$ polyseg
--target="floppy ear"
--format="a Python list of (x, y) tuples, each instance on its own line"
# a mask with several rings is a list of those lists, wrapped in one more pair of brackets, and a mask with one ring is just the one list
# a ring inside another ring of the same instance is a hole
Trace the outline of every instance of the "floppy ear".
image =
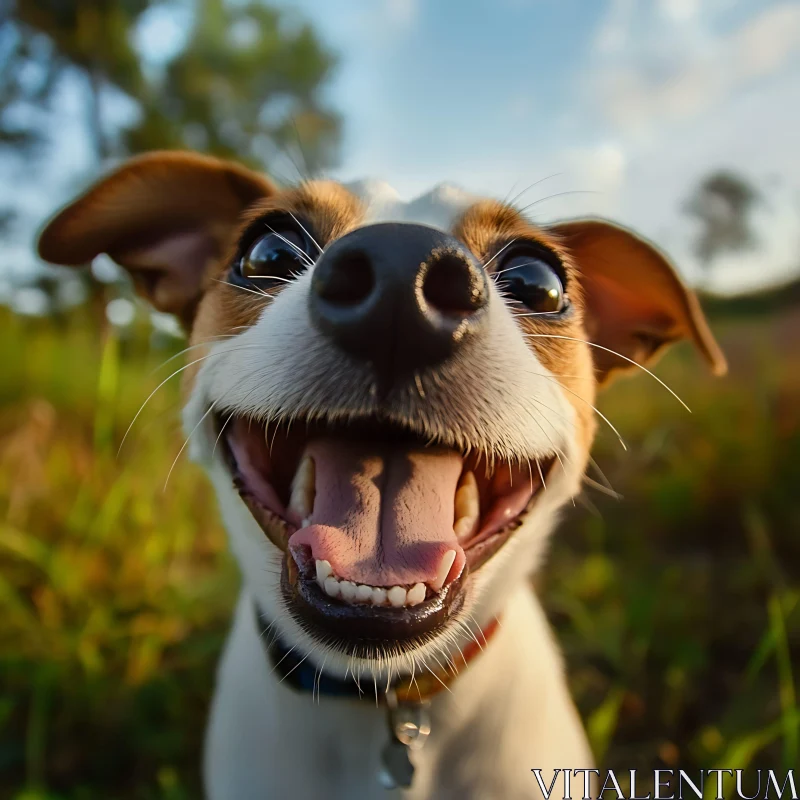
[[(665, 256), (653, 245), (622, 228), (601, 220), (578, 220), (555, 225), (551, 228), (566, 246), (579, 270), (585, 299), (585, 326), (591, 341), (641, 364), (651, 361), (671, 343), (683, 339), (691, 339), (709, 364), (714, 375), (723, 375), (727, 370), (726, 361), (710, 330), (695, 294), (685, 286)], [(634, 366), (604, 349), (592, 348), (598, 382), (602, 385), (614, 373)]]
[(188, 328), (201, 295), (204, 274), (208, 265), (221, 256), (244, 209), (258, 199), (273, 194), (276, 189), (269, 180), (237, 164), (186, 152), (165, 151), (151, 153), (132, 159), (89, 189), (84, 195), (62, 210), (44, 229), (39, 238), (38, 251), (43, 259), (58, 264), (76, 266), (87, 264), (100, 253), (106, 253), (130, 273), (138, 292), (149, 300), (157, 310), (176, 314)]

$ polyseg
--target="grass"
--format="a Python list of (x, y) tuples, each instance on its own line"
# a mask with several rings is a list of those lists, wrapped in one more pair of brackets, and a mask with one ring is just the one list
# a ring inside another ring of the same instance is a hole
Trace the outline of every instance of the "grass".
[[(179, 346), (153, 340), (149, 330), (138, 326), (124, 338), (93, 325), (79, 312), (51, 321), (19, 318), (0, 311), (0, 688), (0, 798), (38, 800), (106, 798), (179, 800), (199, 796), (199, 753), (216, 658), (224, 639), (237, 581), (209, 488), (196, 468), (181, 460), (163, 491), (170, 465), (184, 442), (178, 427), (178, 379), (167, 383), (151, 400), (117, 457), (119, 441), (142, 401), (181, 360), (157, 369)], [(800, 648), (800, 353), (797, 318), (721, 319), (717, 324), (734, 367), (729, 379), (713, 381), (686, 348), (662, 362), (657, 371), (693, 408), (691, 416), (655, 382), (645, 377), (617, 382), (600, 406), (625, 436), (630, 452), (623, 455), (613, 435), (602, 433), (595, 450), (596, 459), (623, 500), (616, 501), (590, 489), (559, 530), (538, 583), (566, 654), (573, 689), (599, 758), (621, 771), (661, 766), (786, 768), (800, 764), (797, 677)]]

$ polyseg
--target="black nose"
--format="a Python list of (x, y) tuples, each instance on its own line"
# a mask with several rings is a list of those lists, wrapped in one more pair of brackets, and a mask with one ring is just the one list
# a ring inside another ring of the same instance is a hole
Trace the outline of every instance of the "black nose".
[(310, 297), (310, 311), (315, 324), (349, 354), (371, 362), (383, 379), (392, 380), (447, 359), (484, 324), (489, 295), (486, 273), (467, 248), (448, 234), (422, 225), (403, 223), (382, 223), (364, 227), (346, 235), (332, 244), (314, 268)]

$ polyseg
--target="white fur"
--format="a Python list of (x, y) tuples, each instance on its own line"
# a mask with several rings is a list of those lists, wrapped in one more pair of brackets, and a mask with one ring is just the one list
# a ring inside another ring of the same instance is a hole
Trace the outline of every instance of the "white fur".
[[(283, 555), (267, 539), (234, 489), (214, 443), (213, 428), (203, 416), (211, 405), (266, 421), (301, 417), (354, 418), (370, 414), (377, 406), (369, 369), (335, 350), (314, 328), (306, 311), (311, 269), (277, 295), (253, 327), (231, 340), (215, 344), (200, 370), (184, 415), (194, 457), (206, 463), (245, 583), (230, 638), (221, 663), (207, 742), (205, 776), (211, 800), (242, 800), (267, 797), (387, 797), (376, 781), (379, 752), (386, 739), (385, 712), (367, 703), (297, 695), (272, 677), (251, 605), (256, 600), (283, 641), (308, 657), (308, 663), (339, 677), (356, 674), (367, 684), (413, 668), (420, 671), (464, 647), (477, 629), (500, 613), (503, 628), (447, 692), (433, 700), (433, 732), (424, 750), (414, 756), (418, 772), (409, 798), (538, 796), (531, 768), (591, 767), (591, 757), (563, 678), (560, 660), (539, 604), (529, 589), (527, 578), (539, 563), (559, 509), (579, 488), (574, 412), (558, 382), (529, 349), (502, 297), (491, 285), (488, 335), (473, 343), (460, 357), (437, 371), (419, 374), (419, 381), (390, 397), (388, 415), (457, 447), (473, 446), (506, 460), (531, 459), (559, 453), (563, 463), (524, 522), (499, 553), (470, 578), (468, 606), (444, 634), (406, 656), (377, 663), (353, 659), (318, 643), (286, 612), (279, 582)], [(470, 196), (441, 188), (405, 207), (384, 186), (372, 184), (371, 221), (399, 218), (448, 226)]]
[(453, 225), (457, 217), (479, 198), (459, 187), (445, 183), (438, 185), (428, 192), (406, 203), (402, 201), (398, 193), (387, 183), (379, 181), (360, 181), (346, 185), (346, 188), (361, 199), (367, 209), (364, 224), (392, 221), (425, 224), (448, 231)]

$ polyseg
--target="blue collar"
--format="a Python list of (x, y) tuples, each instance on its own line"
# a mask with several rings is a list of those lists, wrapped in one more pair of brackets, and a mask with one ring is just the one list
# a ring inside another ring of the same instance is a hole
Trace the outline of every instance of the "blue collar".
[[(353, 679), (346, 681), (327, 675), (311, 664), (305, 656), (298, 654), (294, 648), (287, 648), (277, 636), (268, 643), (264, 644), (268, 658), (275, 673), (279, 676), (279, 680), (298, 692), (316, 694), (317, 696), (359, 698), (366, 696)], [(255, 605), (254, 610), (260, 630), (266, 629), (271, 623)]]

